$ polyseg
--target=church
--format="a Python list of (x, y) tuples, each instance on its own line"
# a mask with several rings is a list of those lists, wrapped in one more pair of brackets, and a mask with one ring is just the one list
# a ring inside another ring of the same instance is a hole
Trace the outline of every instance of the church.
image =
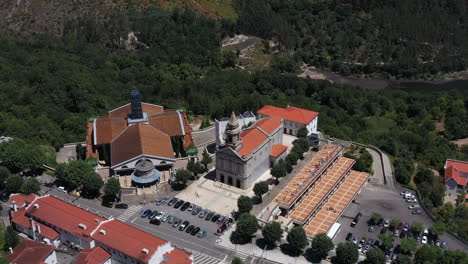
[(217, 181), (239, 188), (246, 189), (256, 182), (271, 166), (280, 159), (284, 159), (287, 153), (287, 147), (282, 145), (283, 129), (283, 122), (282, 118), (275, 116), (267, 117), (257, 122), (248, 128), (242, 130), (236, 115), (232, 113), (227, 124), (225, 132), (224, 144), (216, 153), (216, 177)]
[(146, 186), (158, 183), (161, 171), (167, 171), (171, 173), (177, 157), (187, 155), (186, 149), (194, 144), (189, 125), (185, 113), (169, 109), (165, 109), (161, 106), (147, 103), (142, 103), (139, 91), (133, 90), (131, 94), (131, 103), (125, 105), (110, 111), (108, 116), (101, 116), (88, 125), (87, 148), (87, 158), (95, 157), (109, 165), (111, 170), (111, 174), (118, 175), (132, 175), (132, 184), (138, 186)]

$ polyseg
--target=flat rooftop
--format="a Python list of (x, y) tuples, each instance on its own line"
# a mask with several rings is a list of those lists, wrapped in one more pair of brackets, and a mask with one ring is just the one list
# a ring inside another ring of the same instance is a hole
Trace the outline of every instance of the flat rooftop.
[(330, 162), (334, 160), (344, 147), (340, 145), (327, 144), (312, 160), (310, 160), (307, 164), (282, 190), (275, 199), (279, 206), (285, 208), (290, 208), (305, 192), (317, 179), (319, 175), (323, 172), (326, 167), (330, 165)]
[(367, 180), (371, 174), (351, 170), (350, 174), (345, 178), (338, 188), (330, 197), (320, 210), (304, 228), (307, 235), (312, 237), (320, 233), (326, 233), (337, 220), (351, 202)]
[(310, 215), (315, 211), (317, 206), (325, 199), (329, 196), (334, 187), (342, 180), (346, 173), (348, 173), (355, 162), (355, 160), (348, 158), (344, 157), (340, 157), (337, 161), (323, 176), (310, 188), (308, 192), (298, 206), (293, 209), (289, 217), (299, 223), (304, 223)]

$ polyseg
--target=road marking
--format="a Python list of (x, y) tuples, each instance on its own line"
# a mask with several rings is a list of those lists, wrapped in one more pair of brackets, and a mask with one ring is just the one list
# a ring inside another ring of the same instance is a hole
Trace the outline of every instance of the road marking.
[[(195, 264), (217, 264), (222, 263), (223, 260), (222, 260), (202, 253), (195, 251), (192, 252), (194, 263)], [(225, 260), (227, 257), (226, 255)]]
[(135, 223), (133, 222), (138, 218), (134, 218), (131, 222), (131, 223)]
[(142, 206), (138, 205), (133, 205), (126, 209), (124, 213), (117, 217), (117, 221), (118, 220), (122, 222), (124, 222), (126, 221), (133, 216), (133, 215), (141, 210)]

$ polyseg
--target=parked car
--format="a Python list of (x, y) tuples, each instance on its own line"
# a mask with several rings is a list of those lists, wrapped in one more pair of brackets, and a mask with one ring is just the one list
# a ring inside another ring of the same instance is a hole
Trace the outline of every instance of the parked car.
[(184, 203), (184, 201), (182, 200), (177, 201), (174, 205), (174, 208), (177, 209), (183, 205)]
[(370, 225), (368, 229), (368, 232), (373, 232), (375, 228), (375, 226), (374, 225)]
[(210, 221), (213, 216), (214, 216), (214, 212), (209, 212), (205, 218), (206, 221)]
[(167, 219), (168, 224), (172, 224), (174, 222), (175, 218), (174, 216), (170, 215), (169, 215)]
[(200, 238), (206, 238), (207, 236), (207, 232), (206, 231), (203, 231), (199, 232), (197, 236)]
[(174, 205), (178, 200), (177, 198), (172, 198), (168, 203), (167, 205), (170, 206)]
[(180, 225), (179, 229), (180, 231), (184, 231), (188, 226), (190, 223), (190, 222), (186, 220)]
[(207, 212), (207, 211), (208, 210), (204, 209), (200, 212), (199, 217), (200, 218), (204, 218), (206, 216)]
[(161, 205), (162, 203), (162, 199), (160, 199), (156, 201), (155, 204), (157, 205)]
[(216, 222), (217, 224), (221, 224), (225, 222), (226, 218), (224, 216), (220, 216)]
[(192, 212), (192, 216), (193, 214), (194, 216), (198, 214), (198, 213), (202, 211), (202, 208), (200, 207), (195, 208)]
[(194, 208), (195, 208), (197, 207), (193, 204), (190, 204), (188, 208), (187, 207), (187, 211), (192, 212)]
[(413, 209), (412, 214), (417, 214), (418, 215), (422, 214), (422, 211), (418, 209), (419, 210), (414, 210)]
[(162, 222), (158, 219), (151, 219), (150, 222), (150, 224), (156, 225), (160, 225), (161, 223)]
[(373, 239), (368, 239), (366, 243), (366, 246), (373, 246), (371, 245), (375, 242), (374, 241)]
[(424, 235), (421, 240), (422, 245), (423, 244), (427, 244), (428, 241), (427, 236)]
[(358, 252), (361, 252), (363, 248), (363, 246), (360, 242), (358, 245)]
[(409, 223), (405, 223), (403, 226), (403, 231), (406, 231), (404, 232), (408, 231), (409, 227)]
[(145, 218), (149, 216), (152, 212), (150, 209), (145, 209), (147, 210), (142, 210), (141, 215), (141, 217)]
[(66, 189), (64, 188), (66, 187), (60, 186), (56, 189), (58, 189), (58, 191), (65, 193), (67, 193)]
[(159, 212), (155, 210), (156, 211), (154, 211), (147, 217), (150, 219), (154, 219), (159, 213)]
[(382, 226), (383, 224), (384, 219), (383, 218), (379, 218), (379, 219), (376, 224), (378, 226)]
[(164, 198), (162, 199), (161, 200), (161, 204), (163, 204), (167, 203), (169, 199), (168, 198)]
[(185, 202), (182, 206), (180, 210), (183, 211), (184, 211), (190, 206), (190, 202)]
[(416, 198), (412, 198), (414, 199), (407, 199), (406, 202), (411, 203), (417, 203), (418, 202)]
[(173, 227), (176, 228), (179, 226), (182, 220), (177, 218), (176, 219), (175, 221), (174, 219)]
[(156, 215), (158, 216), (155, 217), (155, 219), (161, 220), (161, 218), (163, 218), (165, 214), (163, 213), (165, 212), (158, 212), (160, 213)]
[(389, 227), (390, 221), (389, 219), (385, 219), (384, 223), (383, 224), (384, 227), (387, 228)]
[(411, 193), (407, 194), (405, 194), (404, 198), (407, 199), (413, 199), (416, 197)]
[(347, 240), (345, 241), (351, 241), (353, 237), (352, 233), (348, 233), (345, 239)]
[(387, 227), (383, 227), (380, 232), (381, 234), (385, 234), (387, 232), (388, 228)]
[(352, 243), (357, 244), (358, 243), (358, 239), (357, 236), (354, 236), (352, 240)]
[(380, 241), (379, 240), (375, 240), (373, 244), (374, 249), (375, 248), (379, 248), (380, 246)]
[(446, 241), (442, 241), (440, 247), (445, 249), (446, 247), (447, 249), (447, 242)]
[(192, 237), (193, 236), (197, 234), (200, 230), (200, 228), (199, 227), (195, 227), (191, 232)]
[(356, 225), (359, 221), (362, 216), (362, 213), (359, 212), (355, 217), (351, 223), (351, 227), (357, 226)]
[(121, 204), (117, 204), (116, 203), (115, 208), (120, 209), (128, 209), (128, 205), (123, 203), (119, 203)]
[(168, 219), (169, 215), (165, 214), (161, 219), (162, 222), (166, 222)]
[(190, 225), (190, 227), (189, 225), (185, 231), (186, 233), (190, 233), (195, 227), (194, 225)]
[(403, 191), (399, 194), (402, 196), (404, 196), (408, 194), (412, 194), (411, 193), (410, 191)]
[(401, 231), (403, 228), (403, 224), (404, 223), (400, 222), (397, 228), (397, 229)]
[(394, 236), (397, 237), (399, 237), (400, 233), (400, 230), (398, 229), (397, 228), (394, 232)]
[(216, 216), (215, 214), (211, 220), (211, 222), (217, 222), (217, 221), (220, 217), (219, 213), (218, 215), (217, 213)]
[(421, 207), (417, 204), (412, 205), (408, 206), (408, 209), (412, 210), (413, 209), (418, 209)]

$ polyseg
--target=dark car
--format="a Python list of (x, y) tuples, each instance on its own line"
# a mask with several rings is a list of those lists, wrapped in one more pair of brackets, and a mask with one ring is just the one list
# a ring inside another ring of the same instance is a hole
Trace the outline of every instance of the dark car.
[(375, 240), (374, 244), (373, 242), (373, 247), (375, 248), (379, 248), (380, 246), (380, 241), (379, 240)]
[(217, 221), (217, 224), (222, 224), (226, 221), (226, 217), (222, 216), (221, 216), (217, 219), (216, 223)]
[(195, 227), (191, 232), (191, 235), (194, 236), (200, 231), (200, 228), (199, 227)]
[(195, 227), (194, 225), (190, 225), (190, 227), (189, 225), (185, 231), (186, 233), (190, 233)]
[(211, 220), (211, 222), (216, 222), (220, 217), (219, 213), (218, 215), (217, 213), (216, 216), (215, 214)]
[(181, 221), (181, 219), (175, 218), (174, 222), (172, 226), (175, 228), (176, 228), (180, 225)]
[(115, 208), (120, 209), (128, 209), (128, 205), (123, 203), (119, 203), (121, 204), (117, 204), (116, 203)]
[(200, 207), (195, 208), (192, 212), (192, 216), (193, 214), (194, 216), (198, 214), (200, 211), (201, 213), (202, 208)]
[(168, 204), (166, 205), (171, 206), (177, 202), (179, 200), (176, 198), (172, 198), (168, 203)]
[(384, 222), (384, 219), (383, 218), (379, 218), (379, 219), (376, 224), (379, 226), (382, 226)]
[(161, 223), (161, 221), (157, 219), (151, 219), (150, 222), (150, 224), (156, 225), (160, 225)]
[(182, 206), (180, 210), (183, 211), (188, 210), (186, 209), (190, 206), (190, 202), (185, 202)]
[(383, 227), (380, 232), (381, 234), (385, 234), (387, 231), (388, 230), (387, 227)]
[(184, 231), (188, 226), (190, 223), (190, 222), (186, 220), (187, 221), (185, 221), (180, 225), (179, 229), (180, 231)]
[(152, 213), (153, 212), (149, 209), (148, 209), (146, 210), (145, 210), (141, 213), (141, 217), (145, 218), (151, 215)]
[(155, 210), (156, 211), (154, 211), (147, 217), (150, 219), (154, 219), (159, 213), (159, 212)]
[(180, 207), (184, 204), (184, 201), (183, 200), (179, 200), (179, 201), (175, 203), (174, 208), (178, 209)]
[(346, 241), (351, 241), (353, 236), (352, 233), (348, 233), (346, 237)]
[(214, 212), (209, 212), (205, 218), (206, 221), (212, 220), (210, 219), (214, 216)]
[(351, 223), (351, 227), (352, 227), (356, 226), (362, 216), (362, 213), (359, 212), (355, 217)]

